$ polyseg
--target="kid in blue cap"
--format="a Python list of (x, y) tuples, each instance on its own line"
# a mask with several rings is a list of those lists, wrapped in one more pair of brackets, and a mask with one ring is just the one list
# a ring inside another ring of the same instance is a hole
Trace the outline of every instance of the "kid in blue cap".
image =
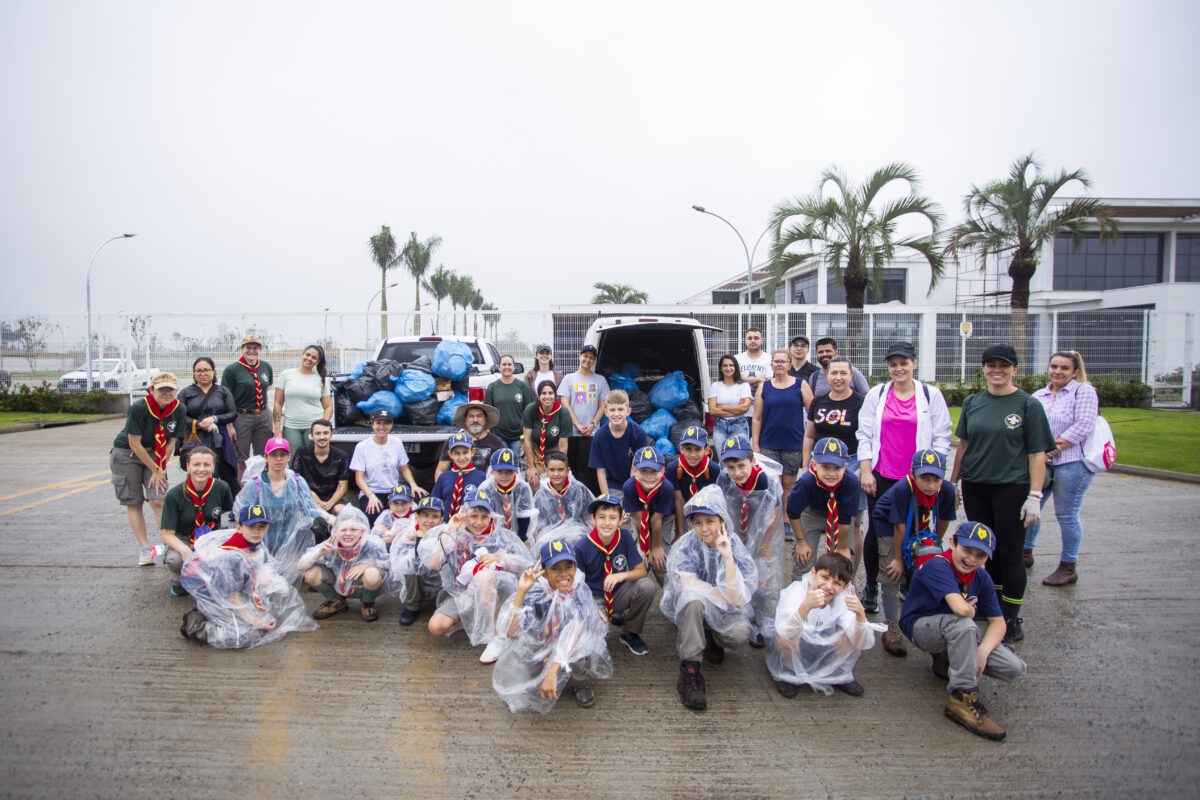
[(529, 485), (521, 476), (516, 453), (508, 448), (502, 448), (492, 453), (488, 478), (479, 487), (487, 490), (487, 495), (492, 501), (492, 510), (503, 527), (516, 532), (521, 541), (526, 541), (531, 525), (535, 523), (536, 512), (533, 501), (533, 493)]
[(385, 584), (387, 590), (401, 600), (403, 607), (397, 623), (407, 627), (415, 622), (422, 600), (435, 600), (442, 587), (439, 573), (424, 566), (417, 555), (417, 548), (419, 541), (443, 523), (443, 505), (441, 499), (430, 495), (422, 498), (416, 503), (408, 520), (409, 524), (398, 529), (390, 545), (390, 568)]
[(411, 525), (412, 502), (413, 498), (411, 488), (403, 483), (393, 488), (388, 496), (388, 509), (383, 512), (375, 520), (372, 531), (383, 539), (385, 544), (390, 545), (397, 533)]
[(486, 474), (475, 466), (472, 461), (475, 452), (474, 441), (468, 432), (459, 431), (448, 438), (446, 448), (451, 464), (450, 468), (445, 471), (437, 478), (432, 494), (440, 498), (443, 502), (445, 519), (449, 519), (462, 508), (464, 499), (469, 488), (478, 486), (486, 480)]
[(638, 449), (633, 456), (633, 475), (622, 486), (623, 507), (632, 520), (639, 550), (660, 583), (667, 558), (662, 539), (663, 518), (674, 510), (674, 487), (664, 476), (664, 457), (655, 447), (646, 446)]
[(858, 513), (860, 488), (858, 478), (846, 470), (849, 458), (845, 443), (833, 436), (819, 439), (814, 445), (811, 462), (797, 480), (787, 500), (787, 513), (794, 531), (801, 531), (803, 535), (797, 537), (794, 553), (795, 563), (792, 573), (793, 581), (798, 580), (809, 570), (822, 540), (826, 543), (826, 552), (838, 552), (851, 559), (851, 522)]
[(679, 442), (680, 456), (668, 463), (665, 472), (674, 487), (674, 512), (673, 525), (668, 525), (668, 532), (673, 531), (672, 541), (685, 533), (684, 503), (704, 487), (715, 483), (720, 471), (720, 465), (712, 458), (707, 433), (701, 425), (695, 425), (685, 428)]

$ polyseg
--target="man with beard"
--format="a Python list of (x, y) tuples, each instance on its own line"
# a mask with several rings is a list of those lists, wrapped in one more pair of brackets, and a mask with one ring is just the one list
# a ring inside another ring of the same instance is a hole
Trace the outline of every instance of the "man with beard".
[[(826, 376), (829, 364), (833, 357), (839, 355), (836, 340), (831, 337), (824, 337), (817, 340), (815, 354), (821, 370), (812, 373), (803, 383), (801, 389), (805, 408), (810, 407), (814, 398), (829, 393), (831, 388)], [(866, 379), (857, 367), (851, 366), (852, 375), (851, 386), (852, 391), (859, 394), (865, 394), (870, 388)]]
[[(470, 402), (459, 407), (456, 411), (454, 425), (467, 432), (474, 441), (474, 454), (471, 461), (475, 467), (486, 473), (492, 452), (505, 448), (504, 442), (490, 430), (499, 423), (499, 411), (495, 407), (479, 402)], [(439, 453), (439, 459), (435, 474), (435, 481), (444, 472), (450, 468), (451, 463), (449, 454), (444, 443)]]

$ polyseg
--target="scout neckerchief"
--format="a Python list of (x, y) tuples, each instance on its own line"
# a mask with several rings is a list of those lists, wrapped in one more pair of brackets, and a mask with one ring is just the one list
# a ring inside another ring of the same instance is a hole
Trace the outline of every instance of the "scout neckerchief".
[(558, 507), (559, 521), (561, 522), (566, 520), (567, 514), (564, 502), (565, 495), (570, 485), (570, 476), (569, 472), (564, 478), (561, 491), (555, 487), (553, 481), (547, 481), (548, 487), (555, 498)]
[(808, 469), (813, 476), (818, 488), (830, 493), (826, 503), (827, 518), (826, 523), (826, 542), (828, 552), (833, 552), (837, 549), (838, 539), (838, 525), (839, 519), (836, 492), (844, 480), (844, 475), (837, 483), (830, 486), (824, 484), (817, 473), (814, 461)]
[(215, 483), (214, 479), (210, 477), (202, 492), (198, 494), (193, 487), (190, 478), (184, 483), (184, 493), (196, 508), (196, 513), (194, 521), (194, 526), (189, 543), (194, 546), (196, 539), (209, 532), (212, 528), (207, 522), (204, 511), (204, 505)]
[(475, 469), (473, 463), (464, 468), (460, 468), (452, 464), (451, 471), (455, 473), (456, 478), (450, 505), (449, 514), (452, 515), (460, 509), (463, 497), (463, 493), (465, 477)]
[(739, 483), (734, 479), (734, 485), (740, 490), (742, 502), (740, 512), (740, 536), (745, 542), (748, 535), (749, 509), (748, 498), (749, 494), (756, 489), (759, 478), (763, 471), (757, 463), (752, 466), (750, 474), (745, 483)]
[(145, 398), (146, 404), (150, 414), (159, 421), (154, 433), (154, 452), (153, 459), (158, 468), (165, 471), (168, 458), (167, 437), (163, 420), (171, 415), (178, 406), (178, 399), (173, 399), (166, 407), (160, 408), (152, 395), (148, 393)]
[[(221, 545), (221, 549), (243, 551), (248, 557), (256, 552), (261, 544), (251, 544), (237, 531)], [(260, 611), (265, 611), (265, 607), (257, 590), (257, 570), (253, 571), (253, 588), (251, 592), (251, 600)], [(254, 564), (254, 560), (250, 558), (251, 564)]]
[(953, 550), (948, 549), (938, 555), (944, 558), (950, 565), (958, 583), (960, 592), (965, 600), (968, 596), (968, 589), (975, 576), (976, 570), (972, 570), (967, 573), (961, 573), (955, 566), (951, 555)]
[[(609, 545), (604, 545), (596, 529), (594, 526), (588, 535), (588, 539), (596, 546), (599, 551), (605, 555), (604, 574), (605, 579), (613, 572), (612, 555), (615, 550), (620, 539), (620, 530), (616, 531)], [(609, 590), (606, 583), (603, 593), (606, 616), (611, 617), (613, 604), (613, 591)]]
[(502, 506), (502, 514), (505, 528), (513, 530), (513, 490), (517, 482), (515, 474), (513, 480), (506, 486), (501, 484), (495, 474), (493, 474), (493, 480), (496, 492), (500, 495)]
[(650, 520), (651, 514), (650, 505), (655, 499), (663, 484), (663, 478), (659, 477), (658, 481), (652, 489), (646, 491), (640, 482), (635, 480), (638, 501), (641, 506), (638, 519), (638, 548), (644, 556), (649, 553), (651, 539)]
[[(460, 565), (475, 557), (474, 547), (480, 543), (495, 530), (494, 520), (489, 519), (488, 526), (484, 532), (476, 536), (467, 529), (463, 528), (469, 537), (462, 537), (455, 543), (455, 549), (461, 558)], [(473, 572), (478, 572), (482, 567), (477, 563)]]
[(336, 547), (336, 553), (343, 563), (337, 577), (335, 588), (337, 592), (343, 596), (347, 596), (353, 591), (354, 581), (347, 576), (354, 566), (354, 562), (362, 552), (367, 538), (366, 531), (359, 538), (356, 544), (348, 548), (339, 541)]
[(254, 382), (255, 390), (255, 410), (262, 410), (265, 406), (265, 400), (263, 388), (257, 373), (262, 361), (256, 361), (252, 367), (245, 359), (244, 355), (239, 358), (237, 363), (241, 364), (250, 372)]
[(917, 488), (914, 477), (911, 473), (906, 477), (912, 496), (909, 503), (906, 530), (902, 550), (905, 561), (910, 568), (915, 568), (915, 554), (922, 541), (941, 540), (934, 531), (937, 521), (936, 507), (937, 494), (927, 496)]
[(682, 477), (685, 473), (691, 478), (688, 495), (688, 499), (697, 493), (697, 481), (701, 478), (707, 476), (710, 460), (706, 452), (694, 471), (687, 465), (686, 458), (681, 455), (678, 461), (677, 474), (677, 478), (681, 483)]
[[(542, 637), (544, 643), (550, 645), (556, 641), (562, 628), (563, 621), (567, 614), (567, 607), (574, 593), (574, 585), (570, 589), (564, 590), (553, 589), (550, 594), (551, 603), (547, 614), (547, 618)], [(550, 584), (547, 580), (547, 589)]]
[(556, 398), (553, 406), (549, 412), (545, 411), (542, 403), (539, 402), (537, 406), (540, 418), (541, 425), (539, 437), (538, 452), (538, 463), (545, 464), (546, 434), (546, 430), (549, 423), (556, 414), (562, 407), (560, 402)]

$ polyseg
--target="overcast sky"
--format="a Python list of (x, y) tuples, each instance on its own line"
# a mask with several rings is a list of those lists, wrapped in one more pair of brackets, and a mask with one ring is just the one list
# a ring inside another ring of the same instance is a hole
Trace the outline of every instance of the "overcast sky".
[[(811, 191), (822, 167), (837, 163), (856, 179), (893, 160), (912, 162), (953, 223), (968, 185), (1003, 176), (1013, 158), (1034, 148), (1049, 167), (1087, 168), (1097, 195), (1109, 197), (1200, 197), (1196, 87), (1200, 14), (1196, 2), (817, 3), (783, 2), (536, 2), (342, 3), (5, 0), (0, 6), (0, 263), (9, 288), (0, 297), (0, 315), (83, 313), (85, 272), (93, 250), (111, 235), (134, 231), (139, 237), (109, 245), (96, 260), (92, 305), (97, 311), (362, 309), (381, 282), (366, 241), (386, 223), (397, 237), (441, 235), (434, 262), (473, 275), (486, 300), (511, 311), (589, 301), (594, 280), (634, 284), (656, 302), (676, 302), (746, 267), (742, 248), (728, 227), (689, 208), (699, 203), (731, 220), (752, 245), (779, 201)], [(412, 308), (412, 279), (399, 274), (390, 307)]]

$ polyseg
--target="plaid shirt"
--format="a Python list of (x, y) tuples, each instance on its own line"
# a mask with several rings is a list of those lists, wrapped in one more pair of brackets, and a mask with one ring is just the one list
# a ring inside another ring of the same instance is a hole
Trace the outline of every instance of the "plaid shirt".
[(1098, 411), (1098, 394), (1091, 385), (1072, 380), (1055, 395), (1048, 385), (1032, 394), (1043, 404), (1053, 435), (1056, 439), (1061, 438), (1074, 443), (1052, 458), (1052, 462), (1055, 466), (1083, 460), (1082, 444), (1093, 431)]

